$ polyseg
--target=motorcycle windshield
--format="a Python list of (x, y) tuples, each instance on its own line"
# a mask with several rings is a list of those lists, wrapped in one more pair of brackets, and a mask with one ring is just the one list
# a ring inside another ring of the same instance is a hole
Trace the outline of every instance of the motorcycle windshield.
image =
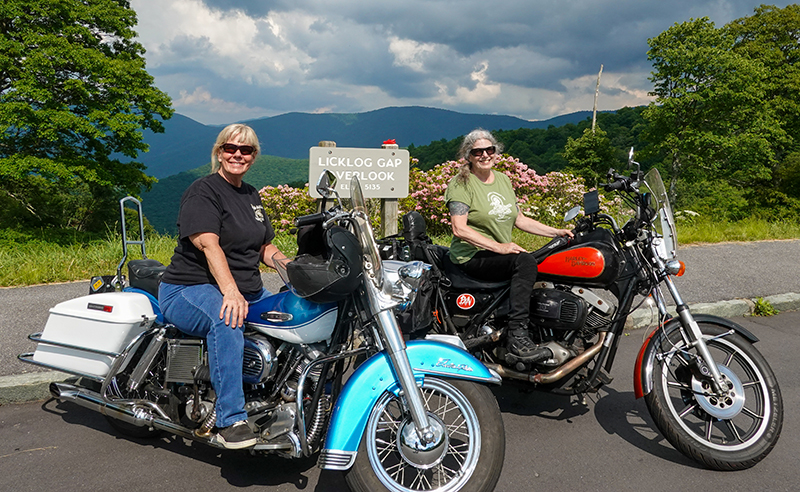
[(658, 234), (663, 238), (664, 246), (662, 252), (665, 256), (665, 259), (674, 259), (677, 255), (677, 248), (678, 244), (675, 223), (671, 207), (663, 181), (658, 170), (653, 167), (645, 176), (645, 181), (651, 192), (652, 207), (658, 212), (657, 218), (654, 222), (654, 226)]
[(352, 204), (354, 221), (358, 238), (361, 245), (365, 272), (379, 290), (382, 286), (383, 280), (382, 275), (381, 260), (375, 240), (375, 236), (372, 229), (366, 204), (358, 178), (354, 175), (352, 178), (350, 186), (350, 196)]

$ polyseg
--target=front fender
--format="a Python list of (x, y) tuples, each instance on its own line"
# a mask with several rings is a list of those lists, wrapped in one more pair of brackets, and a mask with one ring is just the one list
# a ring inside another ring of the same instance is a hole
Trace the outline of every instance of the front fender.
[[(383, 351), (364, 362), (347, 381), (333, 409), (325, 444), (320, 459), (320, 467), (330, 469), (346, 469), (351, 466), (365, 429), (368, 418), (379, 397), (386, 391), (399, 395), (400, 387), (395, 377), (388, 355)], [(474, 357), (461, 349), (445, 343), (425, 340), (407, 342), (406, 353), (419, 385), (427, 375), (470, 380), (482, 383), (500, 384), (501, 380), (500, 376), (490, 370)]]
[[(655, 360), (658, 350), (659, 341), (681, 327), (680, 317), (670, 318), (660, 329), (654, 330), (647, 338), (641, 348), (636, 360), (634, 372), (634, 392), (637, 399), (646, 395), (653, 389), (653, 381)], [(740, 325), (725, 318), (704, 314), (697, 314), (692, 316), (696, 322), (720, 326), (726, 329), (732, 329), (752, 343), (756, 343), (758, 339), (753, 333)]]

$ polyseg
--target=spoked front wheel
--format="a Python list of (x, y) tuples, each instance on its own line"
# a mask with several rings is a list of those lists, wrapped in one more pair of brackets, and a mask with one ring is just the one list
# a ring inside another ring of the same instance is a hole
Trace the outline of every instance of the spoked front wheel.
[(729, 334), (723, 327), (706, 323), (699, 323), (705, 341), (723, 378), (727, 390), (722, 394), (716, 394), (696, 362), (697, 350), (685, 342), (679, 329), (669, 335), (654, 337), (652, 342), (660, 344), (655, 363), (653, 390), (646, 397), (647, 406), (657, 426), (671, 444), (682, 453), (712, 469), (721, 470), (738, 470), (750, 468), (763, 459), (774, 447), (780, 435), (783, 419), (783, 402), (776, 378), (765, 359), (751, 343), (736, 333)]
[(430, 446), (420, 446), (413, 423), (402, 398), (390, 393), (384, 393), (371, 412), (356, 460), (346, 477), (349, 487), (355, 491), (369, 491), (386, 490), (396, 492), (423, 491), (493, 491), (502, 470), (505, 448), (504, 427), (495, 398), (487, 387), (472, 382), (426, 377), (421, 389), (423, 398), (436, 439)]

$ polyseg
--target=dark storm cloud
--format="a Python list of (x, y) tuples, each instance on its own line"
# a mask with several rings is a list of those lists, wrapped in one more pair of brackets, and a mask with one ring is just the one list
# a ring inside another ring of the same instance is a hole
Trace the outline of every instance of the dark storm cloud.
[[(758, 2), (743, 0), (674, 0), (669, 2), (632, 0), (497, 0), (493, 2), (469, 0), (410, 0), (390, 3), (367, 0), (307, 0), (248, 2), (228, 0), (132, 0), (142, 24), (161, 15), (164, 7), (183, 3), (182, 15), (198, 19), (179, 33), (171, 33), (172, 25), (149, 31), (152, 40), (142, 39), (157, 66), (156, 77), (167, 77), (171, 96), (176, 89), (192, 96), (183, 99), (199, 107), (205, 101), (223, 100), (275, 114), (287, 111), (358, 111), (399, 104), (426, 104), (457, 110), (500, 112), (513, 108), (518, 116), (535, 119), (590, 104), (597, 72), (604, 66), (604, 105), (646, 104), (651, 66), (647, 60), (648, 41), (674, 24), (705, 16), (720, 26), (736, 18), (751, 15)], [(241, 50), (233, 52), (225, 38), (232, 38), (242, 43)]]

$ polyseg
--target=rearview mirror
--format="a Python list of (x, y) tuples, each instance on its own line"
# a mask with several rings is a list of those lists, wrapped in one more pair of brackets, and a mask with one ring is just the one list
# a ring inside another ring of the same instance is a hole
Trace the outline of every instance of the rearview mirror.
[(564, 222), (569, 222), (576, 218), (580, 212), (581, 208), (580, 206), (576, 206), (567, 211), (564, 218)]
[(327, 198), (333, 195), (335, 188), (337, 180), (335, 175), (329, 170), (325, 170), (325, 172), (321, 174), (316, 185), (316, 190), (322, 197)]

